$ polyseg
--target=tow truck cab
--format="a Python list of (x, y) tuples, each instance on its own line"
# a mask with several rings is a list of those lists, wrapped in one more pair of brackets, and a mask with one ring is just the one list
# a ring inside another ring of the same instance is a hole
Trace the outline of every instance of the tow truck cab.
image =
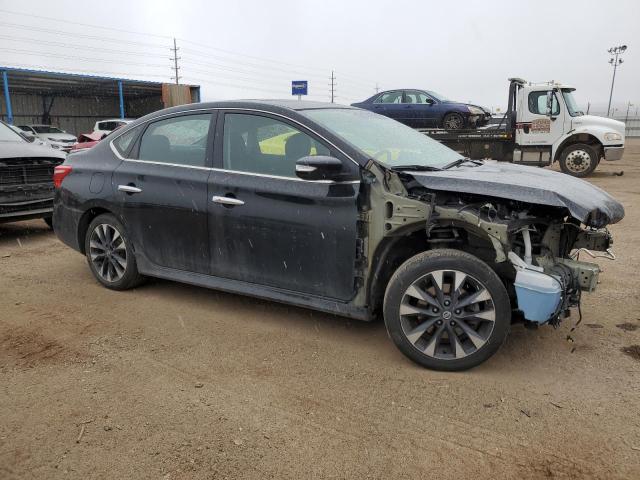
[(511, 125), (515, 132), (515, 146), (513, 154), (513, 162), (531, 160), (549, 164), (559, 160), (564, 171), (579, 176), (590, 173), (597, 165), (601, 158), (608, 160), (620, 160), (624, 150), (624, 123), (612, 119), (584, 114), (577, 106), (573, 95), (574, 87), (553, 82), (538, 84), (527, 83), (518, 79), (511, 79), (511, 85), (515, 92), (515, 125)]
[(548, 166), (557, 161), (563, 172), (578, 177), (585, 177), (595, 170), (601, 159), (611, 161), (621, 159), (624, 151), (624, 123), (608, 118), (584, 114), (577, 106), (573, 95), (574, 87), (554, 82), (534, 84), (518, 78), (511, 78), (509, 88), (508, 109), (500, 123), (473, 130), (461, 130), (457, 131), (420, 129), (422, 132), (473, 159), (490, 159), (540, 167)]

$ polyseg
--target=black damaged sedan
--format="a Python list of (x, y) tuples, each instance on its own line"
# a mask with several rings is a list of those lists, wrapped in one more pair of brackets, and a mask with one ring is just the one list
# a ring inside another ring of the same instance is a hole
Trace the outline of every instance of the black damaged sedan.
[(612, 241), (606, 227), (624, 216), (623, 207), (605, 192), (584, 181), (551, 171), (513, 165), (472, 161), (394, 120), (356, 108), (296, 101), (241, 101), (196, 104), (160, 111), (137, 120), (88, 151), (73, 153), (55, 171), (56, 195), (53, 222), (58, 238), (84, 255), (95, 278), (106, 287), (120, 291), (139, 285), (148, 275), (283, 302), (363, 320), (383, 317), (391, 339), (406, 356), (429, 369), (458, 370), (474, 367), (491, 356), (504, 341), (513, 322), (556, 325), (580, 302), (582, 293), (595, 290), (600, 270), (596, 264), (576, 260), (579, 249), (608, 252)]

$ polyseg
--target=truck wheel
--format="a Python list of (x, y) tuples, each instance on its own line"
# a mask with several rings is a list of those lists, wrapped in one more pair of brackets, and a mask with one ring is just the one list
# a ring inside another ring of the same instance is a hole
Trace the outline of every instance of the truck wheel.
[(419, 254), (406, 261), (393, 275), (387, 287), (384, 302), (384, 320), (390, 336), (402, 353), (415, 362), (425, 367), (436, 370), (455, 371), (468, 369), (477, 366), (493, 355), (503, 343), (508, 333), (511, 319), (511, 308), (507, 292), (501, 280), (489, 266), (473, 255), (461, 251), (449, 249), (438, 249)]
[(599, 162), (599, 156), (597, 150), (590, 145), (577, 143), (569, 146), (562, 151), (560, 158), (560, 168), (565, 173), (577, 177), (583, 177), (587, 176), (595, 170)]
[(450, 130), (454, 130), (463, 128), (464, 124), (464, 118), (458, 113), (453, 112), (445, 115), (443, 119), (443, 128)]
[(124, 290), (132, 288), (142, 283), (144, 278), (139, 274), (133, 250), (123, 225), (111, 214), (102, 214), (93, 219), (88, 228), (85, 239), (85, 250), (88, 263), (95, 278), (105, 287), (116, 290)]

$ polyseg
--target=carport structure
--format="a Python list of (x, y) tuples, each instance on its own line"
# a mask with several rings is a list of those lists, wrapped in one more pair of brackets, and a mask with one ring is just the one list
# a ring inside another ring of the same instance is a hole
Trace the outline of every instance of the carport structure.
[(0, 118), (11, 124), (50, 124), (75, 134), (83, 133), (91, 131), (96, 121), (111, 118), (136, 118), (169, 106), (200, 101), (199, 86), (169, 84), (158, 82), (70, 73), (41, 71), (0, 66), (2, 81), (2, 94), (0, 98)]

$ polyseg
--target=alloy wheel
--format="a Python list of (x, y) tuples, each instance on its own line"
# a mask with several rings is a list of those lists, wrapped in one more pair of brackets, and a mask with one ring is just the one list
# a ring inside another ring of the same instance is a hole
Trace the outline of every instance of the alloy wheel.
[(98, 224), (94, 229), (91, 235), (89, 244), (90, 252), (90, 258), (95, 270), (102, 279), (108, 282), (117, 282), (124, 276), (127, 266), (127, 255), (125, 242), (121, 234), (114, 226), (107, 224)]
[(472, 276), (457, 270), (436, 270), (418, 279), (407, 288), (402, 298), (399, 314), (402, 331), (409, 342), (421, 353), (436, 359), (449, 360), (464, 358), (478, 351), (490, 338), (495, 327), (496, 313), (493, 298), (486, 286)]
[(461, 129), (463, 125), (463, 121), (461, 117), (459, 115), (455, 114), (453, 115), (449, 115), (445, 117), (444, 125), (445, 129), (450, 129), (452, 130)]

